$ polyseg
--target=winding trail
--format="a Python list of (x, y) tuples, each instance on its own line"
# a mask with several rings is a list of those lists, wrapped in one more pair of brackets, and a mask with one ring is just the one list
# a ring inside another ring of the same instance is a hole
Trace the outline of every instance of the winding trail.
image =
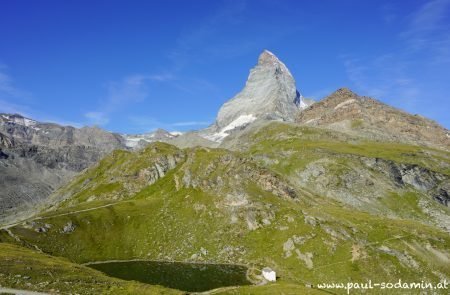
[(114, 206), (122, 203), (129, 202), (133, 202), (131, 201), (119, 201), (121, 202), (112, 203), (100, 206), (90, 208), (86, 209), (79, 210), (63, 213), (52, 215), (42, 217), (38, 217), (31, 220), (43, 220), (52, 218), (57, 217), (70, 215), (79, 213), (91, 211), (99, 209)]
[(13, 223), (5, 225), (0, 226), (0, 230), (4, 229), (5, 230), (20, 224), (26, 221), (44, 220), (56, 217), (65, 216), (79, 213), (86, 212), (108, 207), (114, 206), (122, 203), (131, 202), (133, 202), (129, 200), (125, 201), (121, 201), (100, 206), (90, 208), (63, 213), (52, 215), (40, 217), (30, 218), (26, 219)]

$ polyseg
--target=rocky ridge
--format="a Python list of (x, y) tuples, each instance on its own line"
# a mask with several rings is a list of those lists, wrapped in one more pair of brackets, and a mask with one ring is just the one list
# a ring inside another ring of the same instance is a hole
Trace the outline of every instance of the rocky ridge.
[(15, 114), (0, 114), (0, 184), (3, 188), (0, 192), (0, 223), (11, 221), (20, 217), (25, 217), (38, 209), (40, 204), (56, 189), (64, 184), (79, 172), (100, 160), (105, 155), (115, 149), (124, 148), (124, 141), (120, 135), (108, 132), (96, 127), (75, 128), (70, 126), (62, 126), (51, 123), (43, 123)]
[(396, 142), (402, 142), (423, 145), (434, 146), (446, 149), (450, 149), (450, 131), (441, 126), (435, 122), (419, 115), (412, 115), (403, 111), (394, 108), (372, 98), (360, 96), (346, 88), (341, 88), (322, 100), (310, 106), (303, 111), (297, 114), (296, 123), (321, 127), (345, 132), (372, 140), (376, 140)]

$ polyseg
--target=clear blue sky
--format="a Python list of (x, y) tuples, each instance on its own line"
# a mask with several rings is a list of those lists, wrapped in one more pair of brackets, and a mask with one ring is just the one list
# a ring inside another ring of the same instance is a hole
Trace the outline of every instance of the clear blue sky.
[(287, 65), (296, 79), (298, 88), (305, 96), (320, 99), (343, 85), (362, 95), (369, 95), (402, 109), (431, 118), (450, 128), (450, 0), (414, 1), (333, 1), (234, 0), (226, 1), (197, 0), (125, 1), (5, 1), (0, 2), (0, 112), (18, 112), (37, 119), (81, 126), (97, 124), (111, 131), (134, 133), (146, 132), (158, 127), (174, 130), (199, 129), (212, 123), (220, 106), (243, 87), (250, 68), (255, 64), (262, 49), (270, 49)]

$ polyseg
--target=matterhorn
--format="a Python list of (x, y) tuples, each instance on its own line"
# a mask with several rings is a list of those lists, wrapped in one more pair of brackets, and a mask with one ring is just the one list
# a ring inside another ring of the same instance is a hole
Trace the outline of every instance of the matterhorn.
[(251, 123), (257, 119), (288, 121), (293, 121), (299, 111), (310, 105), (313, 102), (304, 98), (297, 89), (295, 80), (286, 65), (277, 58), (274, 54), (265, 49), (259, 56), (257, 65), (249, 71), (250, 73), (243, 90), (234, 97), (225, 103), (219, 110), (215, 123), (203, 133), (204, 137), (213, 141), (220, 142), (236, 128), (241, 128)]

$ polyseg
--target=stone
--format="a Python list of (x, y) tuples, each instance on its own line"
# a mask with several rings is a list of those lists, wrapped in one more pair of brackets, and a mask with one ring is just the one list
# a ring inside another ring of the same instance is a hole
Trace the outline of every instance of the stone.
[(77, 226), (73, 224), (72, 221), (70, 221), (63, 227), (62, 232), (63, 233), (70, 233), (74, 231), (76, 227)]

